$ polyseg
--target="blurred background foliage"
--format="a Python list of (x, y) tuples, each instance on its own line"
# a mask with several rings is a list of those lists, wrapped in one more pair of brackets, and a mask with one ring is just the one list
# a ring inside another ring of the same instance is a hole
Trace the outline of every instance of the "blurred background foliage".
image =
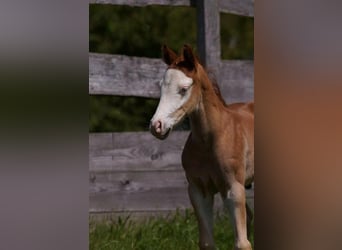
[[(137, 7), (91, 4), (89, 8), (89, 52), (119, 54), (133, 56), (156, 58), (161, 58), (161, 45), (165, 44), (177, 51), (186, 43), (190, 44), (196, 48), (196, 9), (189, 7), (177, 7), (159, 6)], [(90, 95), (89, 100), (89, 132), (147, 131), (150, 120), (158, 104), (158, 100), (146, 98)], [(253, 59), (254, 29), (254, 19), (252, 18), (221, 13), (221, 49), (222, 59)], [(179, 129), (188, 129), (188, 124), (184, 123)]]

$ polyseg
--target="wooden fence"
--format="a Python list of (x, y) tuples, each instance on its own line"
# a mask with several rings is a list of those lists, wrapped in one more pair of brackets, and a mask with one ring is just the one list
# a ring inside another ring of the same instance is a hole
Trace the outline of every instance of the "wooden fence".
[[(89, 178), (90, 204), (89, 211), (92, 218), (129, 214), (134, 216), (164, 214), (177, 209), (183, 210), (191, 207), (186, 190), (187, 186), (185, 176), (181, 164), (180, 157), (188, 132), (184, 131), (180, 132), (174, 131), (166, 141), (158, 141), (148, 132), (100, 133), (90, 133), (89, 138)], [(208, 68), (212, 69), (218, 78), (223, 97), (228, 102), (250, 101), (254, 99), (254, 80), (253, 61), (239, 60), (221, 60), (220, 31), (219, 13), (224, 12), (247, 16), (254, 16), (253, 0), (158, 0), (90, 0), (90, 3), (113, 4), (123, 4), (133, 6), (159, 5), (186, 6), (195, 7), (197, 12), (197, 45), (200, 58)], [(96, 95), (109, 95), (159, 98), (160, 92), (158, 83), (162, 77), (166, 67), (160, 59), (155, 59), (117, 55), (89, 53), (89, 94)], [(254, 191), (247, 191), (248, 202), (253, 204)], [(221, 205), (217, 196), (216, 198), (217, 207)]]

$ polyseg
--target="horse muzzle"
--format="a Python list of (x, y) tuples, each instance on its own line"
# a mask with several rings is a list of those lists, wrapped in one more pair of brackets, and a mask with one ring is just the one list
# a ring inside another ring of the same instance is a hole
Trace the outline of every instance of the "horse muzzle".
[(159, 120), (155, 121), (151, 121), (150, 126), (150, 132), (157, 138), (161, 140), (163, 140), (167, 138), (171, 130), (170, 128), (164, 129), (163, 130), (163, 125), (161, 121)]

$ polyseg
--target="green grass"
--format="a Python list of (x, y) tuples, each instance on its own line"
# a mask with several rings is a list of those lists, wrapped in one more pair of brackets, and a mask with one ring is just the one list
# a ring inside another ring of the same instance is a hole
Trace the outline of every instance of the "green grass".
[[(190, 211), (186, 211), (185, 214), (177, 213), (166, 218), (153, 218), (140, 222), (135, 222), (127, 218), (120, 218), (110, 223), (90, 223), (90, 237), (89, 250), (161, 250), (198, 250), (198, 234), (197, 223), (194, 214)], [(217, 249), (233, 249), (233, 233), (228, 217), (221, 215), (215, 217), (214, 235)], [(253, 245), (253, 236), (252, 243)]]

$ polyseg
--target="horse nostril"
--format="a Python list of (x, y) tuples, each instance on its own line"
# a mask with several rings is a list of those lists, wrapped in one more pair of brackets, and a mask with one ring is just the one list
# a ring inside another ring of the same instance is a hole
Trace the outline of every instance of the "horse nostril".
[(152, 127), (155, 132), (156, 133), (160, 134), (162, 129), (162, 124), (160, 120), (158, 120), (154, 122), (151, 122), (151, 129)]
[(161, 121), (158, 120), (155, 124), (155, 129), (157, 133), (161, 133), (162, 124)]

